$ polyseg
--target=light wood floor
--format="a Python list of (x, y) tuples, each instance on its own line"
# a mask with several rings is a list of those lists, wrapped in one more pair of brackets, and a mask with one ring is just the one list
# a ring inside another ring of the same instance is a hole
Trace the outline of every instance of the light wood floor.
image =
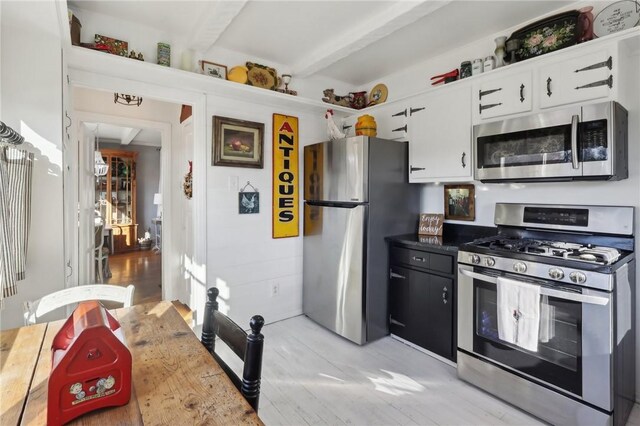
[[(458, 379), (454, 368), (389, 337), (360, 347), (322, 328), (304, 316), (297, 317), (268, 325), (264, 327), (265, 344), (259, 414), (266, 425), (515, 425), (542, 425), (541, 421)], [(230, 352), (222, 353), (236, 371), (241, 371), (240, 361)], [(636, 405), (628, 424), (640, 426), (640, 411)]]
[(157, 254), (150, 250), (135, 251), (113, 255), (109, 257), (110, 268), (112, 273), (112, 277), (105, 280), (105, 284), (121, 285), (125, 286), (131, 284), (135, 285), (134, 299), (133, 303), (137, 304), (160, 301), (162, 299), (161, 278), (161, 255)]

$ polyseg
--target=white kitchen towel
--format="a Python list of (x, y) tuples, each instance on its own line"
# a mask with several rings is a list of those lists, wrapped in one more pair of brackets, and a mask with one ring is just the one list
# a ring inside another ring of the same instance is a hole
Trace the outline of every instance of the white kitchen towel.
[(506, 342), (511, 343), (528, 350), (536, 352), (538, 344), (540, 324), (540, 287), (507, 278), (499, 277), (497, 281), (497, 294), (498, 328), (499, 338)]
[(540, 286), (515, 281), (519, 286), (519, 293), (518, 297), (520, 317), (518, 323), (518, 331), (516, 344), (521, 347), (530, 351), (537, 352), (538, 348), (540, 324)]
[(540, 310), (540, 321), (539, 342), (546, 343), (555, 337), (555, 307), (549, 304), (548, 296), (542, 295)]
[(518, 322), (516, 318), (518, 315), (518, 291), (519, 287), (512, 284), (512, 280), (501, 278), (497, 278), (497, 307), (498, 335), (499, 339), (505, 342), (515, 344), (517, 343)]

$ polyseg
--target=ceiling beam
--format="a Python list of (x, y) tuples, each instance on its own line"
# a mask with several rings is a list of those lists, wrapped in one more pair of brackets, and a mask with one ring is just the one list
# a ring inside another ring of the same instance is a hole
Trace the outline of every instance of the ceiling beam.
[(396, 1), (393, 5), (365, 21), (340, 34), (337, 34), (326, 42), (310, 52), (293, 66), (293, 74), (299, 77), (308, 77), (350, 55), (404, 27), (441, 8), (452, 1)]
[(122, 130), (122, 134), (120, 142), (121, 145), (129, 145), (141, 131), (143, 129), (135, 128), (123, 128)]
[(244, 7), (248, 0), (237, 0), (235, 1), (220, 1), (210, 2), (210, 6), (205, 13), (203, 13), (194, 28), (187, 41), (188, 47), (200, 52), (206, 52), (213, 46), (222, 34)]

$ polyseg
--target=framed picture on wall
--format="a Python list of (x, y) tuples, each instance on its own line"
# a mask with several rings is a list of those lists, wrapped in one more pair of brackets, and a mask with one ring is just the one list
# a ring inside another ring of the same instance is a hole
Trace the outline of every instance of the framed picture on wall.
[(212, 157), (214, 166), (242, 167), (251, 168), (263, 168), (264, 123), (259, 123), (218, 116), (213, 116), (213, 141), (212, 145), (213, 153)]
[(444, 218), (446, 220), (454, 220), (475, 221), (475, 188), (473, 184), (464, 184), (462, 185), (444, 185), (444, 209), (445, 213)]
[(202, 60), (200, 61), (203, 74), (209, 76), (226, 80), (227, 78), (227, 66), (215, 63)]

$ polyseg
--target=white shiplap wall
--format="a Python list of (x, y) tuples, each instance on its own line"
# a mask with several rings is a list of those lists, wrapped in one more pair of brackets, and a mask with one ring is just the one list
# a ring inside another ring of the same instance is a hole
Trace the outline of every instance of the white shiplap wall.
[[(212, 131), (212, 116), (217, 115), (264, 123), (264, 169), (257, 169), (215, 166), (208, 166), (207, 177), (207, 286), (217, 286), (221, 291), (220, 301), (222, 310), (228, 310), (228, 314), (241, 325), (247, 326), (250, 316), (260, 313), (268, 323), (300, 314), (302, 310), (302, 218), (300, 218), (300, 236), (294, 238), (272, 239), (272, 195), (272, 114), (279, 113), (296, 116), (299, 120), (300, 147), (327, 139), (322, 111), (301, 113), (293, 108), (277, 108), (210, 96), (208, 100), (207, 115), (209, 119), (207, 133), (210, 142)], [(260, 191), (260, 214), (238, 215), (238, 188), (230, 188), (230, 178), (238, 179), (240, 189), (249, 181)], [(302, 214), (302, 200), (303, 160), (301, 151), (300, 156), (300, 214)], [(271, 296), (271, 289), (274, 284), (280, 285), (278, 295)], [(208, 164), (211, 164), (211, 152), (209, 152)]]

